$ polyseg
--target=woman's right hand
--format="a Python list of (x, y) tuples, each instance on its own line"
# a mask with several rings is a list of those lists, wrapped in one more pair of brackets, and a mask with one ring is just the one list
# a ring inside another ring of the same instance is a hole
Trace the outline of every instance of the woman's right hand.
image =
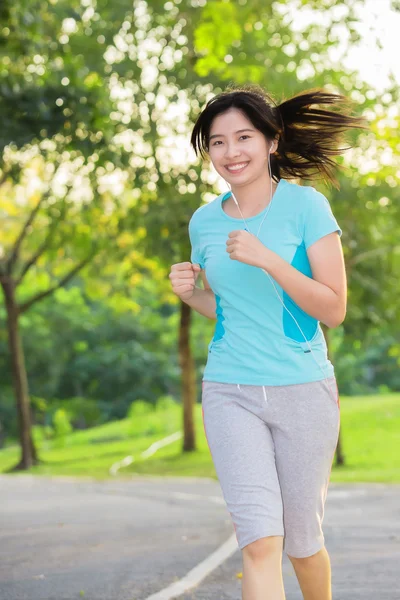
[(201, 269), (200, 265), (189, 262), (181, 262), (183, 263), (178, 263), (171, 266), (171, 270), (169, 276), (172, 286), (173, 292), (183, 301), (187, 301), (193, 296), (195, 289), (195, 284)]

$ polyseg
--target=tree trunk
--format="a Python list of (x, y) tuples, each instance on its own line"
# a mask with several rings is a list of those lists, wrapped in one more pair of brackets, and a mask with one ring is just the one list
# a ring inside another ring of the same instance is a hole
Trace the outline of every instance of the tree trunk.
[(7, 314), (8, 341), (12, 365), (12, 369), (19, 424), (20, 441), (22, 453), (20, 462), (10, 471), (28, 469), (39, 462), (37, 456), (32, 436), (30, 405), (28, 386), (24, 355), (18, 327), (18, 308), (15, 296), (15, 285), (12, 277), (2, 276), (1, 283), (3, 289)]
[(195, 368), (190, 346), (191, 307), (185, 303), (181, 302), (180, 324), (179, 335), (179, 363), (181, 368), (182, 382), (183, 426), (183, 451), (191, 451), (195, 450), (195, 433), (193, 415), (193, 408), (196, 397)]
[[(339, 432), (338, 441), (335, 454), (336, 456), (336, 464), (337, 466), (345, 464), (345, 460), (344, 455), (342, 450), (341, 433), (341, 429)], [(333, 363), (333, 359), (331, 356), (331, 351), (329, 335), (328, 328), (324, 324), (320, 324), (323, 331), (326, 342), (327, 348), (327, 352), (329, 360)]]

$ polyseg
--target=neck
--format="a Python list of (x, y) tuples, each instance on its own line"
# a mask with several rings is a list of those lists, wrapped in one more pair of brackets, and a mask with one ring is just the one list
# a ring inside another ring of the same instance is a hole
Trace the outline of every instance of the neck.
[[(259, 212), (268, 206), (271, 196), (271, 178), (267, 172), (265, 175), (253, 181), (241, 186), (239, 186), (232, 184), (232, 191), (239, 204), (241, 211), (245, 214), (251, 214)], [(272, 182), (272, 197), (276, 189), (277, 184), (273, 179)]]

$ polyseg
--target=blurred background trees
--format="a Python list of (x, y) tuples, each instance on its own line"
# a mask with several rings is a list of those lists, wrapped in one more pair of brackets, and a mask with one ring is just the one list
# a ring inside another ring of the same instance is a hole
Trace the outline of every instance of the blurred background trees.
[(0, 299), (0, 414), (2, 443), (19, 435), (23, 451), (19, 467), (24, 468), (38, 460), (30, 433), (30, 421), (49, 426), (56, 411), (67, 405), (74, 427), (85, 427), (125, 416), (131, 403), (140, 399), (155, 403), (159, 396), (171, 394), (183, 403), (183, 450), (195, 448), (192, 406), (200, 397), (199, 382), (214, 324), (192, 311), (171, 293), (168, 276), (171, 264), (190, 259), (187, 225), (193, 210), (223, 190), (211, 166), (196, 159), (189, 145), (191, 127), (207, 100), (231, 83), (255, 82), (265, 87), (277, 102), (307, 88), (322, 87), (345, 94), (354, 102), (354, 113), (368, 117), (371, 131), (348, 133), (354, 148), (337, 161), (346, 168), (338, 174), (340, 189), (327, 188), (323, 182), (310, 182), (327, 195), (341, 227), (349, 285), (348, 313), (345, 322), (327, 335), (342, 395), (400, 390), (400, 309), (396, 294), (400, 275), (399, 160), (399, 85), (393, 77), (384, 92), (376, 90), (342, 64), (349, 48), (360, 41), (355, 3), (350, 0), (224, 2), (216, 0), (168, 1), (96, 0), (3, 0), (0, 10), (0, 111), (3, 117), (0, 135), (0, 281), (3, 293)]

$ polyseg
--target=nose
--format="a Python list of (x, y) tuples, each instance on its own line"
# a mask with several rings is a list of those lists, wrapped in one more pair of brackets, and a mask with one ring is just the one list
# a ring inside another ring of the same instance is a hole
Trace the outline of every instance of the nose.
[(235, 159), (241, 155), (241, 151), (238, 146), (237, 147), (235, 143), (230, 144), (226, 143), (224, 157), (227, 160)]

